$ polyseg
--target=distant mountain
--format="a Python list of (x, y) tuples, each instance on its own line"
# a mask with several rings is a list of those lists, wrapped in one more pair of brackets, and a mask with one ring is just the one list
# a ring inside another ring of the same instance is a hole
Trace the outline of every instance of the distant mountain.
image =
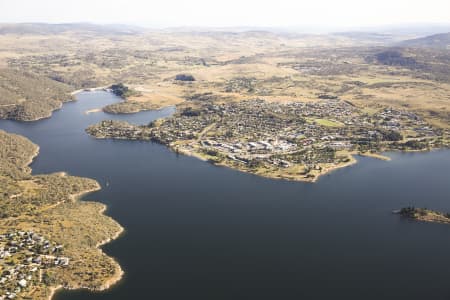
[(374, 32), (351, 31), (350, 31), (348, 32), (340, 32), (332, 33), (332, 35), (345, 37), (357, 40), (367, 40), (386, 41), (391, 41), (393, 37), (391, 34), (378, 33)]
[(437, 48), (450, 49), (450, 33), (440, 33), (442, 34), (437, 34), (420, 38), (408, 40), (401, 42), (400, 45), (406, 47), (420, 47)]
[(119, 34), (124, 35), (137, 34), (143, 31), (138, 27), (126, 25), (99, 25), (87, 23), (71, 23), (59, 24), (37, 23), (28, 23), (6, 24), (0, 24), (0, 34), (12, 34), (27, 35), (25, 34), (49, 35), (60, 34), (68, 32), (80, 32), (102, 34), (106, 35), (109, 34)]
[(445, 32), (450, 32), (450, 23), (445, 23), (441, 24), (437, 23), (418, 23), (416, 24), (412, 23), (408, 24), (406, 23), (404, 24), (379, 26), (363, 27), (358, 29), (358, 31), (371, 32), (383, 33), (390, 34), (396, 36), (401, 36), (405, 37), (404, 40), (409, 39), (414, 39), (418, 38), (432, 35)]

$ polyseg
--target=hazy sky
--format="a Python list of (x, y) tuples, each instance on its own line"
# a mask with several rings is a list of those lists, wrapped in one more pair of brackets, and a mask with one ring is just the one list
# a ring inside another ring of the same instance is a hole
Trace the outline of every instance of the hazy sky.
[(0, 0), (0, 22), (44, 22), (57, 23), (70, 22), (125, 23), (158, 27), (183, 26), (251, 26), (274, 27), (301, 26), (340, 27), (358, 27), (412, 23), (450, 23), (450, 0), (376, 0), (372, 1), (360, 0), (257, 0), (152, 0), (146, 1), (138, 0)]

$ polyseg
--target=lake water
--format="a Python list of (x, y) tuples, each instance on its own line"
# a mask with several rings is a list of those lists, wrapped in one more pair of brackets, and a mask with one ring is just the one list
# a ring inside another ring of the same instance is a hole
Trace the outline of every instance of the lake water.
[(90, 137), (83, 131), (87, 126), (104, 119), (119, 119), (141, 124), (145, 124), (156, 118), (171, 115), (173, 108), (130, 115), (113, 116), (99, 112), (86, 115), (85, 111), (119, 101), (117, 97), (105, 92), (78, 93), (78, 101), (66, 104), (49, 119), (28, 123), (0, 120), (0, 129), (26, 136), (41, 147), (40, 153), (32, 165), (34, 174), (65, 171), (73, 175), (95, 178), (104, 188), (84, 198), (108, 204), (108, 213), (126, 228), (125, 234), (102, 249), (117, 259), (126, 273), (122, 281), (107, 292), (93, 293), (86, 291), (62, 291), (56, 294), (56, 300), (139, 299), (194, 299), (199, 300), (244, 299), (450, 299), (450, 226), (410, 221), (392, 214), (391, 210), (411, 205), (450, 212), (450, 151), (446, 150), (428, 153), (390, 154), (393, 159), (389, 162), (368, 158), (358, 158), (359, 163), (323, 177), (316, 184), (271, 180), (208, 164), (191, 157), (177, 155), (160, 145), (149, 142), (97, 140)]

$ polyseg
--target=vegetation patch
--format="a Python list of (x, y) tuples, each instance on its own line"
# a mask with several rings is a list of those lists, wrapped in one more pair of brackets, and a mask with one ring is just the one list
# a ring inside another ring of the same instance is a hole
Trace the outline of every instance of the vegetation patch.
[(111, 86), (110, 87), (111, 90), (115, 95), (120, 97), (126, 99), (130, 97), (137, 97), (142, 95), (140, 92), (130, 88), (122, 83), (118, 83), (120, 84), (115, 84)]
[(191, 82), (195, 81), (195, 79), (193, 75), (187, 74), (179, 74), (175, 76), (175, 80), (178, 81), (182, 81)]
[(128, 114), (135, 113), (141, 111), (158, 109), (159, 107), (156, 105), (149, 102), (128, 101), (124, 101), (124, 102), (117, 103), (105, 106), (103, 109), (104, 112), (112, 114)]
[(337, 121), (330, 120), (326, 119), (309, 119), (310, 122), (315, 123), (322, 126), (331, 127), (340, 127), (345, 126), (345, 125)]
[(13, 119), (23, 121), (31, 121), (43, 118), (49, 117), (53, 111), (60, 108), (63, 102), (73, 100), (70, 94), (71, 88), (65, 84), (40, 76), (27, 72), (18, 71), (13, 69), (0, 69), (0, 118), (5, 119)]
[(27, 166), (37, 153), (38, 147), (23, 137), (0, 131), (0, 142), (1, 146), (0, 159), (0, 296), (6, 299), (48, 299), (56, 287), (75, 288), (87, 288), (97, 290), (104, 289), (121, 278), (122, 271), (117, 263), (101, 251), (98, 246), (118, 236), (123, 229), (114, 220), (102, 214), (105, 208), (102, 204), (77, 200), (77, 197), (100, 188), (97, 182), (91, 179), (70, 176), (63, 173), (33, 176)]
[(430, 222), (443, 223), (450, 224), (450, 215), (449, 213), (445, 213), (439, 212), (424, 208), (418, 208), (411, 206), (410, 207), (406, 207), (394, 212), (400, 214), (400, 215), (414, 220)]

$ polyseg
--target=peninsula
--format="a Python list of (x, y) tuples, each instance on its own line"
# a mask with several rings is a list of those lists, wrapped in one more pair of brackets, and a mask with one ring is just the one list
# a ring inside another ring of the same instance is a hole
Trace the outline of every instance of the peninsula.
[(337, 99), (328, 99), (312, 102), (285, 102), (279, 101), (273, 102), (258, 99), (238, 102), (190, 101), (178, 106), (178, 111), (171, 117), (154, 121), (147, 125), (138, 126), (116, 121), (105, 121), (87, 128), (87, 132), (97, 138), (107, 138), (141, 140), (151, 140), (166, 145), (175, 152), (194, 156), (218, 165), (224, 166), (266, 177), (314, 182), (320, 176), (338, 168), (350, 165), (355, 162), (353, 155), (358, 154), (384, 158), (377, 153), (385, 151), (420, 151), (449, 146), (448, 131), (433, 127), (419, 116), (409, 111), (386, 108), (375, 111), (370, 114), (344, 101)]
[(39, 147), (23, 137), (0, 130), (0, 142), (2, 146), (0, 153), (0, 281), (0, 299), (49, 299), (57, 288), (75, 289), (80, 288), (99, 290), (107, 288), (121, 278), (123, 272), (117, 262), (103, 253), (100, 246), (117, 237), (124, 230), (119, 224), (103, 214), (106, 206), (96, 202), (82, 201), (78, 198), (101, 187), (92, 179), (70, 176), (64, 173), (40, 175), (31, 175), (31, 170), (28, 165), (38, 152)]

